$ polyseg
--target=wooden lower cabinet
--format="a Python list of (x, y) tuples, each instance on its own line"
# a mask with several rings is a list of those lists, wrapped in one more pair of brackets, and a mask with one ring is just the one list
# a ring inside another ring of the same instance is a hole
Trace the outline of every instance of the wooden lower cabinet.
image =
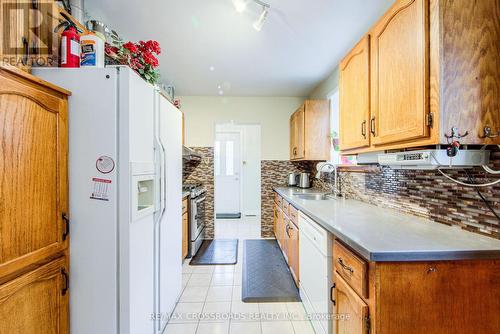
[(0, 286), (0, 334), (12, 334), (16, 333), (31, 334), (51, 334), (68, 333), (68, 306), (69, 296), (67, 274), (67, 257), (62, 257), (14, 279)]
[(299, 231), (297, 226), (290, 220), (287, 229), (286, 227), (288, 240), (287, 241), (287, 253), (288, 263), (292, 274), (297, 284), (299, 283)]
[(284, 214), (283, 215), (284, 219), (283, 217), (282, 234), (282, 240), (283, 238), (282, 245), (282, 251), (288, 264), (290, 265), (289, 250), (290, 246), (289, 227), (291, 223), (289, 217)]
[(334, 314), (338, 314), (334, 328), (336, 334), (357, 334), (368, 333), (369, 324), (368, 319), (368, 306), (344, 280), (341, 276), (334, 272), (335, 292), (334, 297), (335, 302), (334, 307)]
[[(345, 245), (340, 248), (334, 246), (340, 242), (335, 239), (333, 252), (333, 277), (334, 281), (332, 289), (334, 318), (333, 323), (334, 333), (343, 334), (441, 334), (445, 333), (466, 334), (498, 333), (500, 326), (500, 260), (425, 261), (413, 262), (368, 262), (365, 267), (356, 262), (357, 255)], [(368, 287), (365, 295), (360, 287), (364, 285), (359, 281), (364, 280)], [(338, 258), (346, 259), (343, 266), (338, 265)], [(362, 274), (363, 270), (367, 270), (366, 276)]]
[[(299, 231), (296, 219), (298, 212), (293, 206), (276, 193), (275, 194), (274, 212), (273, 221), (274, 234), (295, 281), (298, 286), (300, 280), (299, 263)], [(282, 208), (282, 204), (286, 209), (286, 213)]]

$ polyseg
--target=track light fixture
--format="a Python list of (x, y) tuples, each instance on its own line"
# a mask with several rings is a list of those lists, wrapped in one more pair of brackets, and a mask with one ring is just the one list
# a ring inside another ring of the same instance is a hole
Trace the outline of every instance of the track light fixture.
[(269, 12), (270, 6), (270, 5), (259, 0), (232, 0), (235, 7), (236, 11), (240, 13), (244, 11), (245, 11), (246, 7), (247, 7), (248, 3), (253, 2), (258, 5), (262, 6), (262, 11), (258, 19), (254, 22), (253, 26), (255, 30), (260, 31), (261, 31), (262, 28), (267, 18)]
[(262, 7), (262, 12), (257, 21), (254, 22), (253, 26), (255, 30), (260, 31), (261, 31), (262, 28), (264, 24), (268, 14), (268, 11), (269, 7), (263, 6)]

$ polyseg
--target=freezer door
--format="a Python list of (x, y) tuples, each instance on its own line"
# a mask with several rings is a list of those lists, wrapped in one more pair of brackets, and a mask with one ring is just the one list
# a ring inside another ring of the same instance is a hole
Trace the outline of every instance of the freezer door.
[(154, 312), (154, 217), (155, 189), (153, 137), (155, 88), (146, 82), (129, 68), (120, 68), (119, 93), (119, 120), (120, 124), (119, 131), (120, 162), (119, 173), (121, 190), (120, 195), (119, 219), (120, 251), (120, 287), (120, 334), (147, 334), (154, 333), (154, 323), (152, 319)]
[(33, 74), (73, 92), (68, 100), (69, 134), (69, 192), (71, 226), (70, 245), (70, 311), (70, 333), (75, 334), (109, 334), (118, 333), (117, 300), (118, 268), (117, 247), (117, 203), (118, 199), (117, 164), (117, 94), (118, 71), (113, 68), (81, 68), (77, 69), (33, 68)]
[(182, 113), (161, 95), (159, 101), (159, 133), (165, 156), (165, 163), (163, 176), (166, 187), (164, 187), (165, 211), (160, 222), (159, 231), (160, 235), (159, 242), (159, 291), (160, 301), (159, 305), (161, 317), (162, 330), (181, 293), (182, 275), (182, 181)]

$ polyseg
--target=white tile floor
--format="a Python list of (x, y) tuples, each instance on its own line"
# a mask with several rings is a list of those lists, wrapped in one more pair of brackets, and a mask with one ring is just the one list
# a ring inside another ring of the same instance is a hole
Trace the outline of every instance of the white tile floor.
[(215, 238), (239, 238), (238, 264), (229, 266), (190, 266), (187, 260), (183, 266), (183, 292), (165, 332), (167, 334), (290, 334), (314, 334), (311, 324), (306, 320), (304, 309), (301, 303), (245, 303), (241, 301), (242, 261), (242, 254), (243, 240), (260, 238), (260, 218), (249, 218), (240, 220), (217, 220), (215, 224)]

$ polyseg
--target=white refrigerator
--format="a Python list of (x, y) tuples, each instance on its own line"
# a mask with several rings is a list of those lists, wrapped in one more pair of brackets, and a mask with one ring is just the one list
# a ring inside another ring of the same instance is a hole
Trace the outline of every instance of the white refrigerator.
[(182, 269), (181, 257), (182, 237), (181, 217), (182, 161), (182, 114), (152, 86), (127, 67), (118, 67), (67, 69), (33, 69), (34, 74), (72, 92), (69, 102), (70, 271), (70, 328), (72, 334), (144, 334), (161, 332), (181, 293)]

